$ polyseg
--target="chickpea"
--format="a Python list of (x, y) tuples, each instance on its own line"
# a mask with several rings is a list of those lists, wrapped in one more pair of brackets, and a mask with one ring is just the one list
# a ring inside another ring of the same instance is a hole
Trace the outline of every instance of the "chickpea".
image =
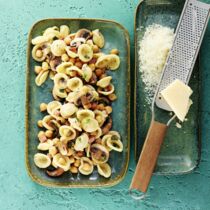
[(75, 162), (75, 160), (73, 156), (72, 156), (70, 157), (69, 158), (70, 162), (73, 163)]
[(47, 139), (46, 135), (45, 137), (45, 132), (44, 131), (40, 131), (38, 134), (38, 138), (40, 142), (45, 142)]
[(51, 141), (53, 141), (53, 145), (55, 145), (59, 142), (59, 138), (55, 138)]
[(99, 77), (105, 72), (101, 69), (96, 69), (95, 72), (96, 76)]
[(67, 54), (65, 52), (63, 55), (62, 53), (61, 59), (64, 63), (65, 62), (69, 61), (69, 58)]
[(70, 168), (70, 172), (73, 173), (78, 173), (78, 168), (74, 166), (71, 166)]
[(89, 64), (89, 66), (93, 72), (95, 69), (95, 65), (96, 64), (93, 63)]
[(75, 64), (75, 66), (76, 66), (81, 69), (83, 65), (81, 61), (77, 61)]
[(104, 104), (100, 103), (102, 104), (97, 105), (97, 109), (103, 111), (105, 108)]
[(69, 62), (73, 62), (71, 63), (75, 64), (75, 58), (71, 58), (70, 57)]
[(64, 158), (60, 157), (62, 158), (59, 158), (58, 162), (62, 165), (65, 165), (66, 162)]
[(36, 52), (36, 56), (39, 58), (40, 58), (44, 55), (43, 54), (42, 50), (37, 50)]
[(110, 55), (111, 54), (119, 55), (119, 50), (117, 49), (113, 49), (110, 51)]
[(100, 144), (102, 144), (102, 140), (103, 139), (99, 138), (95, 140), (95, 143)]
[(71, 71), (70, 74), (71, 77), (76, 77), (77, 73), (76, 71)]
[(105, 73), (101, 75), (100, 78), (101, 79), (107, 77), (107, 75)]
[(83, 169), (86, 171), (89, 171), (90, 169), (90, 165), (88, 163), (84, 163), (83, 165)]
[(78, 158), (76, 161), (75, 159), (74, 165), (75, 167), (79, 167), (80, 165), (80, 160)]
[(49, 154), (53, 156), (56, 154), (57, 154), (58, 151), (56, 147), (55, 146), (51, 146), (49, 149)]
[(47, 104), (45, 103), (41, 103), (40, 106), (40, 111), (43, 112), (47, 110)]
[(40, 66), (35, 66), (34, 70), (36, 74), (38, 74), (42, 71), (42, 67)]
[(68, 35), (64, 40), (64, 42), (67, 44), (65, 45), (70, 45), (71, 39)]
[(53, 135), (53, 131), (49, 130), (48, 129), (45, 133), (46, 137), (51, 138)]
[(37, 124), (39, 128), (40, 126), (40, 128), (43, 127), (43, 125), (42, 120), (38, 120)]
[(109, 100), (113, 101), (117, 99), (116, 93), (115, 95), (114, 93), (109, 95), (108, 96)]
[(95, 110), (97, 107), (97, 103), (93, 102), (91, 105), (91, 109)]
[(68, 151), (67, 156), (70, 156), (74, 154), (74, 150), (70, 148), (68, 148)]
[(112, 107), (110, 106), (106, 106), (105, 109), (106, 110), (107, 114), (111, 114), (112, 112)]
[(45, 71), (49, 69), (49, 66), (47, 62), (42, 62), (42, 69)]
[(97, 45), (93, 45), (93, 53), (98, 53), (99, 51), (99, 47)]
[(99, 123), (102, 122), (102, 117), (100, 116), (96, 116), (96, 119)]
[(72, 91), (68, 88), (65, 89), (67, 93), (71, 92)]

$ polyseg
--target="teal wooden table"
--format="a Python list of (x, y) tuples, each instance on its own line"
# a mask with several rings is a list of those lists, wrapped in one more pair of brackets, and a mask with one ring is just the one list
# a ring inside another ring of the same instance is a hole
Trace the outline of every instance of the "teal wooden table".
[(206, 210), (210, 209), (210, 101), (210, 24), (207, 30), (201, 52), (202, 84), (201, 116), (202, 118), (202, 148), (201, 161), (199, 166), (193, 173), (182, 176), (154, 176), (148, 192), (149, 196), (143, 201), (135, 201), (131, 199), (128, 193), (128, 188), (135, 168), (133, 146), (133, 140), (131, 137), (131, 154), (129, 168), (125, 179), (118, 185), (112, 188), (94, 189), (55, 189), (43, 187), (33, 183), (26, 173), (24, 159), (24, 117), (25, 83), (26, 51), (27, 35), (29, 30), (33, 23), (40, 19), (51, 17), (82, 17), (103, 18), (116, 20), (125, 26), (130, 33), (131, 41), (131, 62), (134, 63), (133, 51), (134, 51), (133, 43), (134, 12), (139, 0), (68, 0), (64, 1), (60, 0), (38, 0), (34, 1), (22, 0), (0, 0), (0, 6), (1, 10), (0, 17), (0, 57), (1, 61), (0, 86), (0, 113), (1, 111), (0, 123), (0, 210), (52, 210), (56, 209), (67, 210), (99, 209), (97, 210), (133, 209), (190, 210)]

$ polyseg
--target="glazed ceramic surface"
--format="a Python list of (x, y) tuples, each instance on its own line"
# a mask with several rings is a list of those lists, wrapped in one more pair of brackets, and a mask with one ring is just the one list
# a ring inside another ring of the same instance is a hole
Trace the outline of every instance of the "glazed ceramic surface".
[[(172, 122), (169, 128), (157, 162), (155, 172), (159, 174), (183, 174), (192, 171), (198, 164), (200, 156), (200, 130), (199, 128), (200, 112), (199, 106), (200, 102), (200, 80), (199, 75), (200, 71), (198, 59), (194, 68), (189, 85), (193, 90), (192, 99), (193, 103), (187, 116), (187, 121), (183, 123), (182, 128), (178, 128), (176, 125), (176, 120)], [(145, 85), (142, 80), (140, 69), (141, 67), (139, 57), (139, 42), (142, 40), (146, 27), (152, 24), (158, 24), (176, 29), (177, 24), (184, 4), (183, 0), (174, 1), (172, 0), (146, 0), (139, 4), (136, 11), (135, 34), (135, 44), (136, 48), (135, 51), (136, 59), (135, 63), (136, 65), (136, 101), (135, 105), (136, 115), (136, 158), (138, 159), (141, 150), (151, 121), (151, 107), (146, 100), (146, 95), (144, 91)], [(155, 109), (155, 113), (159, 121), (165, 123), (170, 119), (169, 112), (159, 109)]]
[[(72, 187), (85, 187), (108, 186), (116, 184), (121, 181), (125, 174), (128, 166), (130, 145), (129, 141), (130, 137), (130, 115), (129, 108), (130, 100), (129, 102), (130, 92), (130, 60), (129, 37), (127, 31), (119, 24), (115, 22), (102, 20), (91, 19), (46, 19), (38, 22), (33, 26), (29, 34), (28, 47), (27, 80), (26, 116), (26, 164), (28, 172), (32, 179), (40, 184), (47, 186)], [(113, 82), (118, 99), (112, 104), (113, 108), (112, 119), (113, 117), (113, 125), (112, 130), (117, 130), (121, 135), (124, 147), (123, 153), (111, 152), (109, 163), (112, 169), (112, 173), (111, 177), (107, 179), (100, 176), (95, 168), (94, 172), (89, 176), (85, 176), (80, 174), (74, 175), (67, 173), (58, 178), (52, 178), (46, 175), (47, 174), (43, 170), (36, 167), (33, 161), (34, 154), (38, 152), (37, 147), (38, 143), (37, 134), (40, 130), (37, 126), (37, 121), (43, 118), (44, 114), (40, 113), (39, 108), (39, 104), (43, 102), (47, 103), (53, 100), (51, 92), (52, 90), (53, 81), (49, 79), (40, 87), (36, 87), (35, 80), (34, 66), (38, 64), (31, 56), (32, 45), (30, 43), (32, 38), (38, 36), (47, 28), (51, 26), (59, 26), (64, 24), (69, 25), (71, 32), (75, 32), (79, 29), (86, 28), (91, 30), (99, 28), (105, 38), (105, 45), (102, 52), (109, 53), (110, 49), (117, 48), (120, 52), (121, 65), (119, 69), (113, 72), (109, 71), (109, 75), (113, 76)]]

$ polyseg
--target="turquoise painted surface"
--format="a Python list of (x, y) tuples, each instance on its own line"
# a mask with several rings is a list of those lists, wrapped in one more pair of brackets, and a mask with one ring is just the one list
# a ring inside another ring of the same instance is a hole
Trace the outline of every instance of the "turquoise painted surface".
[[(139, 209), (146, 210), (150, 209), (173, 210), (208, 210), (210, 205), (209, 195), (210, 191), (210, 94), (209, 86), (210, 82), (210, 26), (209, 24), (202, 48), (201, 57), (202, 79), (202, 100), (201, 104), (202, 108), (202, 147), (201, 162), (199, 166), (192, 174), (181, 176), (168, 177), (166, 176), (154, 176), (151, 183), (148, 195), (144, 201), (135, 201), (130, 198), (127, 190), (133, 174), (134, 165), (133, 141), (131, 149), (132, 150), (129, 168), (126, 178), (118, 185), (112, 188), (98, 189), (53, 189), (40, 186), (32, 182), (26, 173), (24, 161), (24, 111), (25, 87), (26, 45), (27, 33), (34, 22), (40, 19), (50, 17), (93, 17), (114, 19), (122, 24), (129, 30), (131, 37), (131, 43), (133, 43), (133, 28), (134, 10), (138, 2), (137, 0), (108, 0), (104, 1), (100, 0), (77, 0), (67, 1), (55, 0), (38, 0), (34, 1), (20, 0), (0, 0), (0, 6), (1, 10), (0, 17), (0, 58), (1, 64), (0, 87), (0, 95), (1, 99), (0, 108), (1, 117), (0, 118), (0, 144), (1, 150), (0, 157), (0, 210), (39, 210), (58, 209), (65, 210), (106, 209), (113, 210), (118, 208), (123, 209)], [(134, 63), (133, 50), (133, 46), (131, 46), (132, 56), (131, 63)]]

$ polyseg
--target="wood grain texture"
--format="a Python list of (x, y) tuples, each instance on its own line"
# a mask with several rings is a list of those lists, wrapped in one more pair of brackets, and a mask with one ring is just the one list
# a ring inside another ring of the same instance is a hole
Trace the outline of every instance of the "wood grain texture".
[(160, 123), (156, 121), (152, 121), (145, 141), (139, 160), (137, 164), (136, 168), (131, 184), (130, 189), (135, 189), (139, 190), (143, 192), (146, 192), (153, 172), (156, 163), (160, 150), (162, 144), (167, 130), (167, 125)]

